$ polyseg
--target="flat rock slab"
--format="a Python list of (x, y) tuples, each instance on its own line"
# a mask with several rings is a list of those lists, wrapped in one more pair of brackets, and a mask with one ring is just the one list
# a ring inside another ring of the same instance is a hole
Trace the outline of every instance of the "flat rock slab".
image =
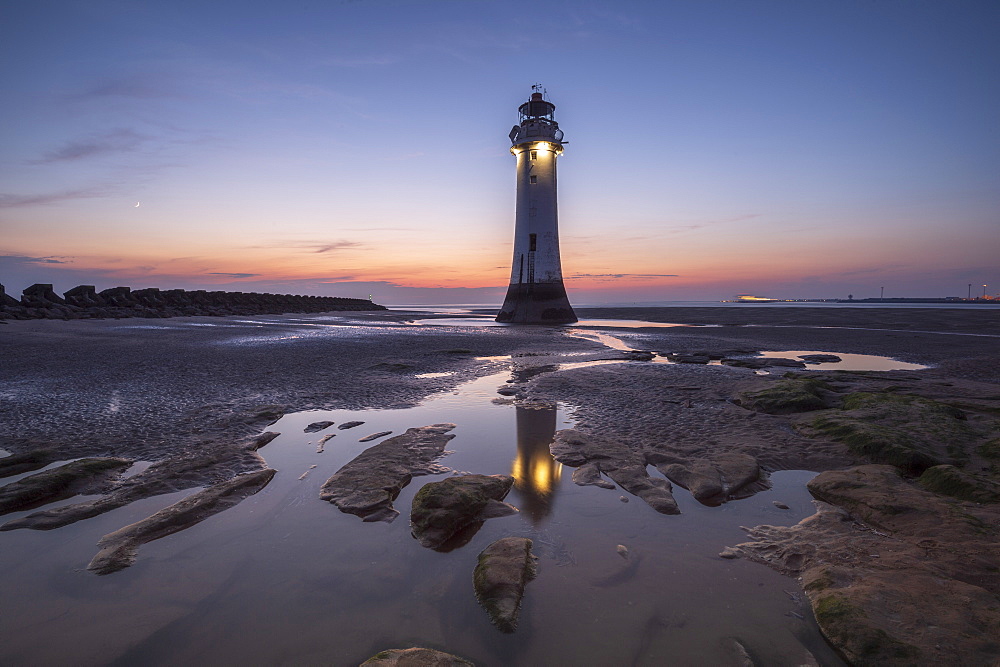
[(382, 651), (365, 661), (362, 665), (370, 667), (474, 667), (474, 663), (467, 661), (454, 655), (431, 649), (414, 647), (406, 649), (394, 649)]
[(389, 435), (391, 435), (392, 431), (383, 431), (370, 434), (360, 439), (359, 438), (359, 442), (367, 442), (375, 440), (383, 437)]
[(363, 421), (348, 421), (340, 424), (337, 428), (340, 430), (344, 430), (353, 428), (362, 425), (366, 422)]
[(311, 433), (321, 431), (334, 425), (335, 421), (319, 421), (317, 422), (311, 423), (304, 428), (303, 432), (307, 433)]
[(0, 488), (0, 514), (36, 507), (43, 504), (98, 490), (132, 464), (131, 459), (109, 458), (88, 458), (71, 462), (57, 468), (34, 474), (6, 485)]
[(102, 548), (89, 564), (88, 569), (98, 574), (107, 574), (129, 567), (135, 560), (139, 546), (190, 527), (209, 517), (233, 506), (261, 489), (269, 483), (276, 471), (271, 468), (241, 475), (198, 492), (142, 520), (105, 535), (97, 544)]
[(520, 607), (526, 585), (535, 575), (535, 557), (531, 554), (532, 541), (526, 538), (508, 537), (496, 541), (480, 553), (473, 577), (476, 594), (480, 603), (488, 613), (495, 626), (503, 632), (512, 633), (516, 628)]
[(422, 546), (434, 549), (441, 547), (464, 528), (487, 519), (517, 513), (517, 509), (501, 501), (507, 495), (514, 483), (514, 477), (503, 475), (461, 475), (426, 484), (419, 490), (412, 501), (411, 518), (412, 533)]
[(567, 429), (556, 433), (550, 450), (556, 461), (572, 467), (592, 466), (578, 478), (574, 474), (574, 481), (579, 484), (591, 484), (607, 488), (598, 475), (595, 479), (594, 468), (610, 478), (627, 491), (641, 498), (656, 511), (666, 514), (680, 514), (679, 510), (671, 492), (672, 488), (668, 480), (650, 477), (646, 469), (646, 461), (644, 456), (620, 442), (586, 434), (574, 429)]
[(433, 464), (443, 453), (445, 445), (455, 436), (449, 432), (455, 428), (455, 424), (444, 423), (409, 429), (403, 434), (390, 438), (367, 449), (345, 465), (322, 486), (320, 498), (334, 504), (343, 512), (356, 515), (367, 521), (380, 521), (391, 522), (400, 513), (392, 507), (392, 502), (414, 476), (432, 474), (436, 471)]

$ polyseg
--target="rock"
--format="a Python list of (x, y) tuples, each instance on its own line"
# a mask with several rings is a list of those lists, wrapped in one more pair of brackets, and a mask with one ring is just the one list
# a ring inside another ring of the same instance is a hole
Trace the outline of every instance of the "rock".
[(422, 546), (437, 549), (443, 546), (462, 529), (486, 519), (516, 513), (517, 509), (501, 501), (509, 492), (514, 482), (514, 477), (502, 475), (463, 475), (425, 484), (417, 493), (412, 501), (411, 518), (412, 533)]
[(314, 422), (305, 427), (303, 431), (305, 433), (311, 433), (321, 431), (334, 425), (335, 421), (317, 421), (319, 422)]
[(7, 477), (39, 469), (58, 459), (55, 449), (40, 449), (20, 454), (15, 454), (0, 458), (0, 478)]
[(853, 664), (998, 664), (1000, 647), (995, 640), (1000, 621), (1000, 556), (996, 549), (997, 517), (993, 506), (964, 503), (932, 493), (906, 480), (889, 465), (867, 465), (849, 469), (821, 473), (807, 485), (814, 496), (839, 504), (847, 510), (817, 501), (817, 513), (794, 526), (758, 526), (747, 531), (755, 541), (738, 545), (743, 554), (787, 574), (800, 575), (822, 633)]
[(650, 361), (654, 359), (656, 355), (654, 352), (642, 350), (629, 350), (623, 353), (626, 359), (632, 361)]
[(767, 388), (759, 391), (741, 393), (737, 403), (742, 407), (760, 412), (780, 415), (819, 410), (829, 407), (823, 397), (830, 393), (828, 385), (821, 381), (807, 378), (788, 378), (772, 381)]
[(414, 476), (432, 474), (432, 465), (443, 453), (444, 447), (455, 435), (448, 433), (455, 428), (454, 424), (445, 423), (409, 429), (403, 434), (390, 438), (367, 449), (345, 465), (322, 486), (320, 498), (336, 505), (341, 511), (359, 516), (366, 521), (380, 521), (391, 522), (399, 513), (391, 506), (393, 501)]
[(625, 496), (624, 495), (619, 497), (620, 502), (624, 503), (628, 503), (629, 501), (629, 499)]
[(337, 428), (341, 430), (350, 429), (364, 424), (364, 421), (348, 421), (340, 424)]
[(414, 647), (406, 649), (394, 649), (382, 651), (365, 661), (361, 666), (378, 667), (473, 667), (475, 664), (454, 655), (431, 649)]
[(506, 386), (504, 387), (500, 387), (497, 391), (498, 394), (505, 396), (513, 396), (519, 393), (520, 389), (516, 387), (510, 386)]
[(661, 472), (673, 482), (689, 490), (696, 499), (702, 502), (722, 496), (724, 489), (719, 471), (706, 460), (702, 459), (688, 462), (687, 464), (672, 464), (660, 467)]
[(673, 482), (689, 490), (698, 501), (708, 505), (718, 505), (733, 497), (741, 497), (739, 492), (760, 479), (760, 469), (755, 459), (748, 455), (736, 452), (730, 452), (717, 455), (711, 459), (695, 459), (683, 462), (658, 464), (657, 468)]
[(118, 571), (132, 564), (141, 545), (187, 528), (211, 516), (237, 504), (245, 498), (259, 491), (272, 479), (276, 471), (272, 469), (265, 469), (260, 471), (241, 475), (198, 492), (142, 520), (104, 536), (98, 543), (102, 548), (89, 564), (88, 569), (102, 575)]
[(707, 355), (683, 353), (671, 353), (666, 355), (669, 360), (675, 363), (690, 364), (708, 364), (712, 359)]
[(855, 392), (842, 397), (842, 410), (823, 413), (801, 429), (809, 435), (825, 437), (842, 442), (854, 453), (878, 463), (886, 463), (896, 466), (908, 474), (918, 476), (930, 467), (958, 461), (966, 457), (981, 444), (985, 433), (979, 425), (969, 421), (963, 411), (949, 404), (909, 394), (882, 392)]
[(572, 481), (576, 484), (581, 486), (588, 485), (596, 486), (607, 489), (613, 489), (617, 486), (609, 481), (602, 478), (600, 471), (596, 465), (592, 463), (587, 463), (575, 469), (572, 474)]
[(799, 355), (799, 358), (809, 364), (824, 363), (833, 363), (842, 361), (842, 358), (833, 354), (808, 354), (806, 355)]
[(393, 431), (383, 431), (367, 435), (359, 440), (359, 442), (367, 442), (375, 440), (391, 434)]
[(719, 557), (726, 559), (735, 559), (739, 557), (740, 553), (738, 550), (731, 547), (726, 547), (719, 553)]
[(120, 458), (88, 458), (68, 463), (57, 468), (37, 473), (0, 487), (0, 514), (26, 509), (85, 493), (91, 493), (100, 489), (132, 464), (131, 460)]
[(804, 368), (806, 363), (796, 359), (759, 357), (755, 358), (733, 358), (727, 357), (720, 360), (723, 365), (756, 369), (760, 369), (770, 367), (781, 367)]
[(786, 510), (790, 510), (789, 506), (779, 501), (774, 500), (776, 501), (772, 501), (772, 504), (779, 509)]
[(629, 549), (625, 546), (620, 544), (616, 546), (616, 550), (619, 555), (626, 560), (630, 559), (629, 558)]
[(652, 478), (647, 474), (645, 457), (620, 442), (602, 439), (573, 429), (558, 431), (550, 448), (555, 460), (575, 468), (590, 463), (627, 491), (641, 498), (656, 511), (666, 514), (678, 514), (679, 510), (671, 492), (671, 486), (666, 480)]
[(535, 576), (535, 557), (531, 554), (532, 540), (525, 538), (507, 537), (496, 541), (480, 553), (474, 573), (474, 586), (478, 600), (487, 612), (494, 625), (503, 632), (512, 633), (516, 628), (521, 602), (526, 584)]
[(938, 465), (927, 469), (923, 472), (918, 481), (921, 486), (930, 491), (954, 497), (963, 500), (980, 503), (994, 503), (1000, 501), (1000, 484), (985, 477), (967, 473), (952, 465)]

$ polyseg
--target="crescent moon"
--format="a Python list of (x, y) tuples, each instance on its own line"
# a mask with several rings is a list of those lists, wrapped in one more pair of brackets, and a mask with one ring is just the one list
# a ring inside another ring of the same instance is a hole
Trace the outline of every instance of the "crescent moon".
[(135, 205), (135, 207), (139, 207), (140, 206), (140, 202), (137, 202)]

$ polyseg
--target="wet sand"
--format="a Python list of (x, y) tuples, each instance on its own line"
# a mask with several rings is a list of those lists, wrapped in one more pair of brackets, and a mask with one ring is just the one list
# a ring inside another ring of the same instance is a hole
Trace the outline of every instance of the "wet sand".
[[(749, 412), (733, 404), (731, 398), (762, 381), (748, 369), (675, 365), (666, 380), (662, 368), (638, 362), (534, 374), (555, 364), (618, 356), (602, 344), (547, 327), (411, 327), (405, 322), (416, 314), (392, 313), (361, 315), (94, 321), (29, 321), (0, 324), (0, 343), (4, 359), (0, 376), (0, 447), (16, 454), (41, 448), (56, 450), (61, 458), (116, 456), (135, 460), (169, 462), (201, 457), (176, 488), (192, 488), (262, 468), (263, 462), (245, 443), (284, 414), (313, 409), (351, 410), (410, 406), (469, 379), (497, 371), (496, 361), (483, 358), (509, 356), (523, 375), (524, 401), (559, 401), (574, 406), (579, 429), (629, 441), (634, 447), (666, 447), (687, 460), (725, 449), (750, 453), (769, 471), (786, 469), (833, 470), (865, 462), (840, 443), (804, 438), (780, 418)], [(663, 351), (722, 350), (743, 347), (764, 350), (805, 350), (884, 355), (930, 366), (927, 370), (856, 375), (851, 381), (861, 389), (893, 383), (942, 398), (969, 400), (1000, 393), (1000, 355), (996, 310), (897, 309), (890, 313), (868, 309), (770, 309), (766, 312), (735, 308), (582, 310), (579, 315), (724, 326), (607, 331), (635, 348)]]

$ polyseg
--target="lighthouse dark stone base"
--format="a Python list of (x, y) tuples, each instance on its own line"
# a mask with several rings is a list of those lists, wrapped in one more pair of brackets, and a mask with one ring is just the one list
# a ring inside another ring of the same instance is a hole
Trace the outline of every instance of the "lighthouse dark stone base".
[(569, 302), (563, 282), (558, 235), (556, 162), (563, 149), (563, 134), (554, 119), (555, 105), (547, 101), (537, 85), (529, 100), (519, 107), (520, 121), (510, 132), (511, 152), (516, 158), (516, 181), (517, 185), (516, 218), (511, 276), (507, 296), (495, 321), (503, 323), (545, 324), (561, 324), (577, 322), (577, 318)]
[(578, 322), (578, 319), (569, 301), (562, 281), (555, 283), (519, 283), (510, 285), (503, 305), (496, 319), (498, 323), (528, 323), (561, 324)]

